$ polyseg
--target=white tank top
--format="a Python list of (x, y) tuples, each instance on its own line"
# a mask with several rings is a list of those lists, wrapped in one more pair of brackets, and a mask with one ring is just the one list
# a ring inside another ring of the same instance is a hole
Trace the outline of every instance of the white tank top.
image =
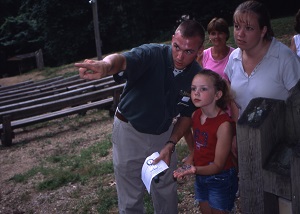
[(294, 35), (294, 39), (296, 48), (296, 52), (299, 57), (300, 57), (300, 34), (296, 34), (298, 35)]

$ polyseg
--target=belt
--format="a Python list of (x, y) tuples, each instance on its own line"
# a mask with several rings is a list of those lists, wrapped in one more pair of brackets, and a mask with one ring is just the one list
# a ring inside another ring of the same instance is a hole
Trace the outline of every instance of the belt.
[(128, 120), (117, 110), (116, 109), (115, 115), (118, 119), (126, 123), (128, 123)]

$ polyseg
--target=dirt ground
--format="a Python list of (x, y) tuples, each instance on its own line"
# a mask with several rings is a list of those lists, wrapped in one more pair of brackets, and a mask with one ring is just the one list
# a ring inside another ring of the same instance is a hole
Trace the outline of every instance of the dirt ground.
[[(96, 204), (89, 207), (82, 211), (79, 206), (83, 201), (90, 200), (94, 200), (97, 196), (96, 191), (98, 184), (98, 178), (92, 179), (84, 185), (77, 183), (70, 183), (56, 190), (46, 191), (37, 191), (34, 185), (44, 177), (39, 174), (30, 179), (28, 182), (18, 183), (10, 180), (14, 175), (25, 172), (37, 165), (41, 164), (45, 158), (62, 151), (66, 154), (76, 154), (83, 148), (90, 146), (111, 134), (113, 119), (109, 116), (108, 112), (103, 114), (94, 114), (92, 111), (79, 120), (75, 119), (68, 123), (63, 122), (64, 118), (55, 120), (40, 126), (34, 126), (16, 130), (16, 136), (13, 140), (13, 146), (9, 147), (0, 146), (0, 214), (6, 214), (49, 213), (98, 213), (96, 209)], [(184, 196), (179, 205), (180, 213), (200, 213), (198, 209), (194, 204), (193, 183), (193, 177), (188, 177), (184, 184), (179, 184), (179, 193)], [(0, 79), (0, 85), (5, 86), (32, 79), (36, 81), (44, 78), (37, 72), (13, 77)], [(106, 185), (114, 185), (114, 180), (113, 175), (105, 179)], [(237, 201), (235, 214), (240, 214)], [(81, 142), (74, 148), (73, 142), (77, 140)], [(117, 213), (117, 207), (109, 212), (110, 213)], [(74, 197), (74, 194), (80, 195), (80, 197)], [(112, 158), (110, 154), (107, 158)]]

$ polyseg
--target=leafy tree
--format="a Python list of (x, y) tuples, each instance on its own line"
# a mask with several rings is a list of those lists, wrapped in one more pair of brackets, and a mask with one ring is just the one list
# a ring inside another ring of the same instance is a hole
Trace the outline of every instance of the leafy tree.
[(0, 29), (0, 43), (2, 47), (8, 47), (14, 55), (34, 51), (40, 48), (43, 48), (44, 60), (48, 65), (58, 65), (81, 59), (83, 56), (87, 57), (91, 57), (95, 55), (94, 40), (92, 20), (92, 12), (88, 1), (76, 1), (68, 0), (64, 1), (56, 0), (42, 0), (38, 2), (33, 0), (27, 0), (22, 2), (19, 8), (18, 15), (14, 17), (7, 17)]
[[(55, 66), (97, 56), (96, 55), (92, 7), (88, 0), (42, 0), (38, 1), (32, 0), (1, 0), (0, 15), (0, 69), (4, 67), (5, 59), (14, 55), (32, 52), (41, 48), (44, 54), (44, 61), (47, 66)], [(229, 1), (219, 0), (212, 1), (204, 0), (189, 0), (185, 1), (179, 0), (146, 0), (148, 1), (134, 0), (127, 1), (121, 0), (98, 0), (98, 16), (99, 26), (102, 43), (102, 53), (104, 54), (117, 51), (121, 51), (143, 43), (158, 42), (170, 40), (172, 34), (177, 24), (177, 20), (183, 15), (189, 15), (199, 21), (206, 27), (208, 22), (215, 16), (222, 17), (226, 19), (231, 25), (233, 11), (242, 0), (233, 0)], [(276, 2), (269, 0), (263, 0), (271, 10), (272, 19), (273, 17), (288, 10), (282, 11), (282, 4), (291, 5), (289, 10), (292, 15), (300, 6), (300, 0), (288, 0), (284, 2)]]

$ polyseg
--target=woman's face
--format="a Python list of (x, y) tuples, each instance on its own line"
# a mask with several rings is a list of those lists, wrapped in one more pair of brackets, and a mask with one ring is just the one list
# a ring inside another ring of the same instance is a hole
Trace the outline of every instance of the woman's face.
[(239, 13), (235, 15), (234, 20), (234, 37), (236, 45), (243, 50), (250, 50), (258, 46), (262, 41), (267, 29), (265, 25), (262, 30), (259, 25), (258, 18), (258, 17), (255, 13), (251, 12), (248, 12), (244, 13)]
[(209, 38), (211, 42), (213, 45), (214, 46), (226, 46), (227, 36), (227, 34), (225, 32), (217, 31), (214, 30), (209, 33)]

